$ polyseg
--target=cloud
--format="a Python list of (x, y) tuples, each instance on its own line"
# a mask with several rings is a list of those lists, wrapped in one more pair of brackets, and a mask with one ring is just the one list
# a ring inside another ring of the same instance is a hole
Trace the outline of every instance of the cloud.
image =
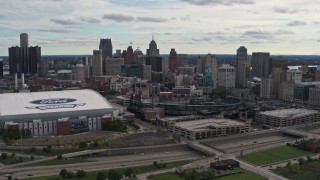
[(126, 15), (119, 13), (121, 14), (105, 14), (103, 17), (103, 19), (114, 20), (112, 21), (121, 22), (130, 22), (135, 20), (136, 19), (132, 16)]
[(255, 4), (255, 1), (251, 0), (181, 0), (181, 1), (189, 3), (195, 5), (203, 6), (212, 5), (222, 5), (226, 6), (239, 5), (244, 5)]
[(273, 12), (278, 13), (288, 14), (292, 14), (301, 12), (305, 12), (308, 10), (302, 9), (294, 9), (286, 7), (275, 6), (272, 8)]
[(57, 24), (64, 25), (74, 25), (79, 24), (79, 22), (69, 19), (51, 19), (51, 21)]
[(306, 25), (306, 22), (302, 21), (294, 20), (295, 21), (291, 21), (286, 25), (289, 26), (301, 26)]
[(314, 21), (313, 23), (317, 25), (320, 25), (320, 21)]
[(136, 17), (128, 15), (122, 14), (105, 14), (103, 17), (103, 19), (114, 20), (112, 21), (121, 22), (134, 22), (132, 21), (141, 22), (153, 22), (157, 23), (162, 22), (167, 22), (171, 20), (163, 18), (149, 17), (144, 17), (140, 16)]
[(318, 39), (317, 42), (320, 42), (320, 39)]
[(68, 38), (64, 38), (60, 39), (54, 38), (42, 38), (36, 39), (38, 44), (41, 45), (59, 44), (64, 44), (81, 45), (96, 44), (96, 40), (94, 39), (89, 38), (75, 37), (72, 37)]
[(41, 29), (38, 31), (43, 32), (58, 33), (62, 33), (60, 34), (67, 33), (71, 33), (76, 32), (78, 31), (67, 29)]
[(84, 22), (86, 22), (92, 24), (97, 24), (101, 22), (99, 19), (90, 17), (80, 17), (80, 20)]
[(166, 22), (170, 20), (164, 18), (160, 18), (146, 17), (138, 17), (137, 16), (136, 21), (147, 22)]

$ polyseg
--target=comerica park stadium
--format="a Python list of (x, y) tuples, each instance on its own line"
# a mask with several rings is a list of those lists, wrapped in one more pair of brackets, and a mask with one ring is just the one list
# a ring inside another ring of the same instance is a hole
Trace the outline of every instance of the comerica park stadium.
[(99, 93), (92, 90), (67, 90), (65, 91), (33, 92), (0, 94), (0, 118), (1, 128), (22, 129), (29, 129), (34, 136), (51, 135), (66, 135), (75, 132), (101, 130), (101, 124), (105, 121), (109, 120), (112, 114), (112, 105), (102, 96)]

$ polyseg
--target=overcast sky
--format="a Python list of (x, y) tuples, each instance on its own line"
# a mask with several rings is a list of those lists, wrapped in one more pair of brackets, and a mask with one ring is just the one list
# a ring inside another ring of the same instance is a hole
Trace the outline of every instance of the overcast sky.
[(153, 34), (161, 54), (168, 54), (171, 48), (175, 48), (179, 53), (197, 54), (195, 53), (235, 54), (237, 48), (242, 45), (247, 47), (249, 52), (264, 51), (274, 54), (320, 54), (320, 0), (205, 0), (0, 0), (1, 7), (0, 14), (0, 55), (8, 55), (8, 47), (19, 45), (19, 33), (29, 33), (29, 45), (41, 45), (43, 55), (64, 54), (92, 54), (92, 50), (98, 48), (99, 38), (111, 38), (114, 49), (126, 49), (131, 41), (135, 50), (138, 46), (145, 53)]

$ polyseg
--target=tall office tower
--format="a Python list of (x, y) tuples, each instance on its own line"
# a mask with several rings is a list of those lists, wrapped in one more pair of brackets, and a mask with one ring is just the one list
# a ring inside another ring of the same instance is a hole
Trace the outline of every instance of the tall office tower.
[(268, 78), (271, 73), (271, 64), (270, 53), (266, 52), (254, 52), (253, 54), (252, 52), (252, 57), (251, 61), (252, 67), (252, 75), (253, 77), (257, 77), (261, 78), (263, 77)]
[(32, 47), (33, 46), (29, 47), (29, 71), (27, 71), (31, 74), (35, 74), (38, 73), (38, 64), (40, 63), (41, 59), (41, 47), (36, 46)]
[(28, 48), (28, 34), (26, 33), (21, 33), (20, 36), (20, 47), (24, 47)]
[(106, 69), (106, 75), (120, 75), (121, 73), (121, 68), (123, 64), (124, 66), (124, 58), (106, 58), (106, 65), (105, 63)]
[(122, 57), (124, 60), (124, 62), (127, 62), (128, 61), (127, 57), (128, 59), (127, 52), (126, 50), (123, 50), (121, 58)]
[(282, 57), (273, 57), (269, 60), (271, 60), (271, 67), (274, 68), (280, 68), (286, 71), (288, 67), (288, 58)]
[(132, 64), (134, 61), (134, 57), (133, 50), (132, 46), (128, 46), (127, 51), (127, 57), (125, 62), (123, 63), (126, 64)]
[(109, 38), (105, 39), (100, 39), (99, 49), (103, 50), (102, 51), (102, 58), (105, 59), (106, 57), (110, 57), (111, 59), (113, 52), (111, 39), (107, 39)]
[(120, 58), (122, 57), (121, 49), (117, 49), (115, 55), (115, 57)]
[(265, 98), (273, 98), (273, 82), (272, 78), (268, 77), (269, 78), (262, 77), (261, 80), (260, 95), (260, 97)]
[[(105, 59), (108, 57), (110, 57), (111, 59), (113, 52), (111, 39), (107, 39), (109, 38), (105, 39), (100, 39), (99, 49), (103, 50), (102, 51), (102, 63), (105, 64)], [(103, 74), (105, 74), (105, 66), (101, 67), (103, 68)]]
[(139, 59), (143, 56), (143, 52), (138, 48), (134, 51), (134, 63), (139, 63)]
[(298, 84), (302, 82), (302, 71), (300, 70), (294, 69), (290, 69), (292, 70), (288, 70), (287, 73), (287, 81), (291, 82), (295, 82), (293, 83)]
[(203, 74), (205, 73), (205, 66), (206, 58), (204, 57), (199, 56), (197, 62), (197, 72)]
[(282, 69), (282, 68), (272, 68), (272, 75), (271, 75), (273, 82), (273, 91), (272, 89), (273, 98), (278, 98), (279, 96), (279, 90), (281, 83), (287, 82), (286, 81), (286, 77), (287, 77), (286, 72), (287, 71)]
[(320, 88), (318, 87), (314, 87), (316, 88), (310, 88), (309, 91), (309, 97), (308, 101), (310, 102), (307, 102), (311, 105), (318, 106), (320, 106)]
[(247, 49), (243, 46), (242, 46), (237, 49), (236, 67), (236, 86), (239, 87), (247, 87), (247, 80), (248, 68), (247, 64), (249, 63), (248, 60)]
[(19, 72), (18, 67), (19, 69), (18, 62), (20, 58), (20, 47), (16, 46), (14, 47), (10, 47), (9, 50), (9, 74), (12, 75), (18, 72)]
[(85, 71), (85, 66), (82, 64), (76, 64), (76, 65), (73, 69), (74, 80), (78, 81), (85, 82), (85, 76), (86, 78)]
[(92, 68), (92, 72), (93, 76), (102, 76), (103, 74), (103, 64), (102, 55), (102, 51), (101, 49), (99, 50), (93, 50), (93, 55)]
[(4, 60), (0, 59), (0, 78), (3, 78), (3, 61)]
[(40, 60), (39, 70), (38, 71), (39, 77), (44, 78), (46, 78), (48, 75), (49, 67), (49, 63), (47, 59), (43, 58)]
[(177, 54), (177, 67), (181, 67), (189, 65), (188, 64), (188, 55), (186, 54)]
[(235, 67), (231, 66), (228, 64), (223, 64), (222, 66), (218, 68), (218, 77), (219, 81), (218, 83), (218, 87), (223, 88), (227, 90), (228, 89), (233, 89), (235, 88), (236, 78), (236, 71)]
[(170, 52), (169, 59), (169, 70), (173, 71), (177, 69), (177, 53), (173, 47)]
[(152, 40), (149, 45), (149, 50), (148, 48), (146, 52), (147, 56), (152, 57), (156, 57), (160, 56), (159, 49), (157, 49), (157, 45), (155, 41), (154, 42), (154, 38), (152, 38)]
[(212, 54), (208, 54), (206, 57), (205, 64), (205, 84), (211, 86), (212, 86), (213, 89), (217, 88), (218, 78), (218, 67), (217, 63), (216, 56)]
[(278, 95), (278, 99), (286, 101), (293, 101), (294, 99), (294, 90), (295, 86), (294, 82), (290, 82), (286, 81), (288, 82), (284, 82), (280, 84), (279, 89)]
[(12, 75), (16, 73), (23, 73), (36, 74), (38, 71), (38, 64), (40, 63), (41, 57), (41, 48), (37, 46), (33, 47), (28, 47), (28, 34), (24, 33), (20, 35), (20, 41), (21, 47), (15, 46), (16, 47), (11, 47), (7, 50), (9, 50), (9, 58), (10, 74)]

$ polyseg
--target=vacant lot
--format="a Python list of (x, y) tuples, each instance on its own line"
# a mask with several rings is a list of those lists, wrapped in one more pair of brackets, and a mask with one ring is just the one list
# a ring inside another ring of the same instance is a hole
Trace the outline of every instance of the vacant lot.
[[(229, 171), (232, 172), (244, 172), (240, 174), (231, 175), (229, 176), (219, 177), (219, 178), (217, 177), (213, 179), (224, 180), (242, 180), (240, 179), (249, 180), (267, 180), (267, 178), (265, 178), (249, 171), (240, 168), (236, 168), (236, 169)], [(173, 173), (165, 173), (163, 174), (152, 176), (152, 178), (147, 178), (150, 180), (180, 180), (184, 179), (182, 178), (177, 175)]]
[(291, 173), (289, 168), (287, 167), (280, 168), (272, 170), (274, 172), (283, 176), (287, 177), (288, 179), (295, 180), (306, 179), (304, 180), (311, 179), (320, 179), (320, 161), (313, 161), (311, 162), (306, 162), (305, 164), (301, 165), (300, 164), (300, 169), (297, 174), (295, 174)]
[(298, 148), (287, 146), (282, 146), (278, 147), (262, 151), (245, 155), (238, 157), (241, 159), (250, 163), (252, 163), (256, 165), (264, 165), (277, 162), (286, 160), (302, 156), (307, 155), (312, 153), (307, 151), (306, 151), (298, 149)]

